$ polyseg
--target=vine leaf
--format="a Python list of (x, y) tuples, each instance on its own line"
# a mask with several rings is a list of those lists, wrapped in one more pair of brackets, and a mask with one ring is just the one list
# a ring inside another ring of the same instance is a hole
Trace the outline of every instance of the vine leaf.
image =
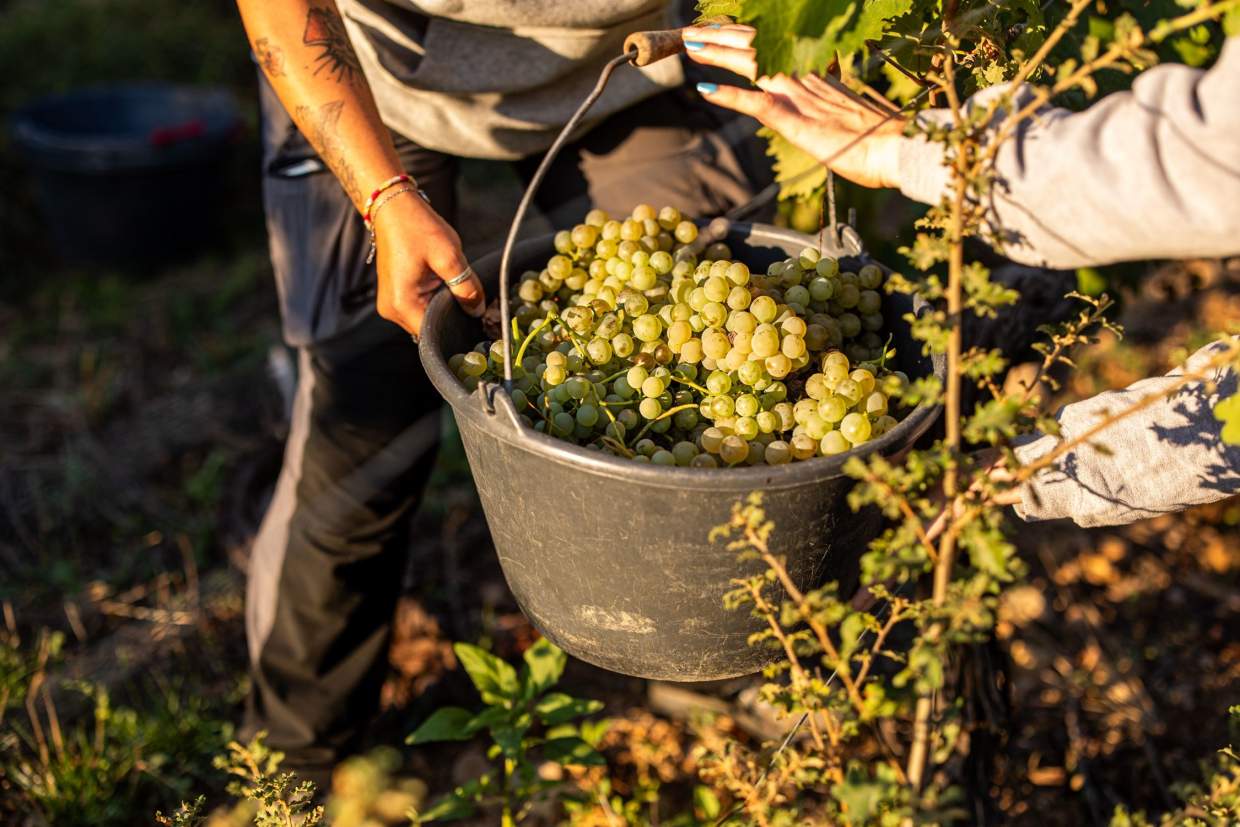
[(1213, 411), (1216, 418), (1224, 423), (1221, 434), (1223, 441), (1230, 445), (1240, 445), (1240, 392), (1222, 401), (1215, 406)]
[(774, 158), (773, 166), (776, 180), (781, 186), (780, 199), (796, 199), (807, 198), (815, 194), (825, 185), (828, 169), (813, 157), (775, 131), (763, 126), (758, 134), (766, 138), (768, 142), (767, 155)]
[(760, 75), (822, 73), (838, 58), (845, 59), (865, 49), (866, 40), (880, 40), (895, 19), (912, 9), (914, 0), (778, 0), (745, 0), (741, 5), (739, 19), (757, 28), (754, 44)]

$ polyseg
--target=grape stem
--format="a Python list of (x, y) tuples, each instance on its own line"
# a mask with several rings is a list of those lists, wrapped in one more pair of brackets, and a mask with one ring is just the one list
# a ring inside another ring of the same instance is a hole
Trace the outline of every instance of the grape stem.
[(691, 381), (678, 376), (672, 373), (670, 377), (673, 381), (677, 381), (694, 389), (706, 396), (713, 396), (713, 394), (706, 388)]
[(676, 406), (667, 410), (657, 417), (651, 420), (634, 436), (634, 440), (640, 440), (655, 423), (670, 416), (680, 411), (690, 409), (697, 409), (699, 406), (695, 403), (687, 403), (687, 404)]
[[(546, 316), (538, 324), (532, 327), (518, 349), (514, 362), (519, 365), (529, 344), (538, 333), (552, 321), (555, 315), (553, 311)], [(513, 320), (514, 330), (516, 327), (516, 319)]]

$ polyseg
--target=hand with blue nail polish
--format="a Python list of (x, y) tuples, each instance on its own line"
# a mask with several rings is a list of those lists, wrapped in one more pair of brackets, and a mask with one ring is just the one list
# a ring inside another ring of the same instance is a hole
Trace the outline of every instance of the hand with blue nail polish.
[(752, 45), (755, 33), (752, 27), (736, 24), (687, 27), (682, 33), (688, 58), (700, 64), (725, 69), (754, 82), (757, 90), (707, 83), (697, 83), (697, 91), (714, 104), (748, 115), (768, 126), (842, 176), (867, 187), (894, 186), (898, 181), (898, 157), (903, 138), (904, 119), (894, 108), (885, 109), (852, 93), (832, 78), (811, 75), (795, 78), (785, 76), (757, 77), (756, 55)]

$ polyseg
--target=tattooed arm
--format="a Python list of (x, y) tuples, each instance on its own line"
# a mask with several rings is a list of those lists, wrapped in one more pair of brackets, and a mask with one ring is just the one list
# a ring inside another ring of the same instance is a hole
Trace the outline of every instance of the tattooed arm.
[[(334, 0), (236, 0), (258, 62), (291, 117), (334, 174), (360, 214), (372, 189), (403, 171), (389, 133), (382, 122)], [(441, 282), (457, 276), (468, 266), (455, 231), (422, 200), (412, 194), (393, 198), (375, 220), (378, 278), (377, 307), (379, 314), (417, 335), (428, 299)], [(480, 316), (484, 308), (484, 295), (476, 276), (450, 289), (468, 312)]]

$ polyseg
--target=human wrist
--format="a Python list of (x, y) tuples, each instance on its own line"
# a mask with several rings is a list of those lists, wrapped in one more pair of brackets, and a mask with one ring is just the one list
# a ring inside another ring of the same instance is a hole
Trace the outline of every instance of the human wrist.
[(886, 188), (900, 188), (901, 157), (904, 142), (909, 140), (899, 133), (877, 134), (871, 138), (867, 145), (868, 156), (867, 163), (876, 186)]

